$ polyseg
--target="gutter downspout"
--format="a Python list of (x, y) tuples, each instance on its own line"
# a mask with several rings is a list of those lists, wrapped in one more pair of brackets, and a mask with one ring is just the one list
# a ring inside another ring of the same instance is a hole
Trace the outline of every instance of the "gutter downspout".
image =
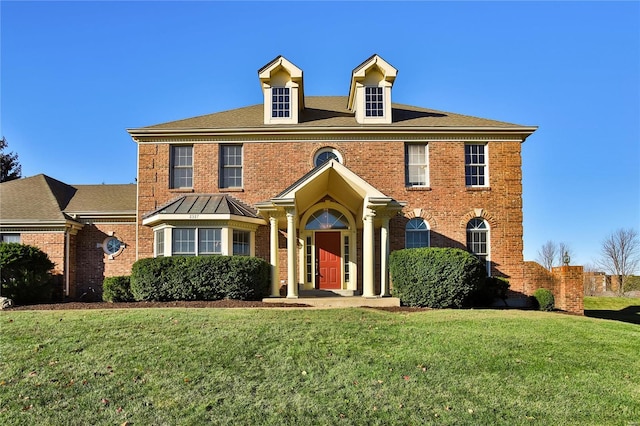
[(65, 228), (65, 259), (64, 272), (65, 288), (64, 293), (65, 291), (65, 296), (69, 297), (70, 286), (69, 284), (70, 270), (69, 272), (70, 262), (69, 258), (70, 254), (70, 232), (69, 228)]

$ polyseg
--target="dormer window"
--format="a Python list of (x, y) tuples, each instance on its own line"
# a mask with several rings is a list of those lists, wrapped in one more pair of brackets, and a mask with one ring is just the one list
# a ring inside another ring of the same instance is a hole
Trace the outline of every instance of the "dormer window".
[(286, 118), (290, 117), (290, 104), (290, 89), (286, 87), (273, 87), (272, 90), (272, 115), (271, 113), (272, 118)]
[(362, 124), (392, 124), (392, 115), (391, 90), (397, 74), (397, 70), (378, 55), (373, 55), (353, 70), (347, 106), (349, 110), (353, 112), (357, 123)]
[(278, 56), (258, 71), (260, 81), (262, 88), (264, 99), (264, 124), (283, 125), (298, 124), (301, 112), (304, 108), (303, 77), (303, 71), (282, 56)]
[(382, 87), (373, 87), (369, 86), (365, 88), (365, 113), (366, 117), (380, 117), (384, 116), (383, 89)]

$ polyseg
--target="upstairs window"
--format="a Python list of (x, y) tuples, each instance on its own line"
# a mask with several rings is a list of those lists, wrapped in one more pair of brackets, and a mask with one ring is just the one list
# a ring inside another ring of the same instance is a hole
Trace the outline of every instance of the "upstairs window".
[(193, 188), (193, 146), (186, 146), (180, 145), (171, 147), (171, 188)]
[(429, 186), (428, 159), (428, 146), (419, 144), (407, 144), (405, 150), (405, 167), (406, 185), (410, 187), (419, 186)]
[(341, 163), (343, 162), (340, 153), (336, 150), (330, 147), (324, 147), (317, 151), (314, 157), (314, 166), (319, 166), (333, 159)]
[(272, 90), (272, 118), (290, 118), (290, 89), (285, 87), (273, 87)]
[(243, 171), (242, 150), (242, 145), (222, 145), (220, 155), (221, 160), (220, 183), (220, 188), (242, 188), (243, 183), (242, 180)]
[(381, 117), (384, 115), (383, 88), (381, 87), (376, 87), (367, 86), (365, 89), (365, 117)]
[(466, 186), (473, 187), (480, 187), (487, 186), (488, 179), (487, 178), (487, 166), (486, 145), (482, 144), (465, 144), (465, 180)]
[(408, 221), (405, 230), (405, 244), (406, 248), (430, 247), (430, 232), (425, 220), (421, 218), (413, 218)]

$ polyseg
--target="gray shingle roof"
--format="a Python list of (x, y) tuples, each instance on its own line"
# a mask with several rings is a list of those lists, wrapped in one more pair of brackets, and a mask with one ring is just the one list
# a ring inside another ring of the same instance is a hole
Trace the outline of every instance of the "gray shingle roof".
[(91, 212), (103, 213), (116, 212), (136, 212), (136, 185), (69, 185), (43, 174), (30, 177), (11, 181), (0, 184), (0, 222), (35, 221), (47, 221), (54, 222), (65, 221), (69, 219), (68, 213)]
[[(328, 96), (314, 97), (305, 97), (305, 109), (301, 112), (300, 123), (296, 124), (282, 125), (264, 125), (263, 104), (259, 104), (241, 108), (169, 122), (141, 128), (150, 130), (175, 129), (214, 129), (245, 128), (303, 127), (373, 127), (377, 125), (363, 125), (356, 122), (354, 114), (347, 109), (347, 96)], [(525, 127), (515, 124), (413, 106), (393, 103), (392, 108), (392, 127), (404, 128), (419, 127), (491, 127), (502, 128)]]

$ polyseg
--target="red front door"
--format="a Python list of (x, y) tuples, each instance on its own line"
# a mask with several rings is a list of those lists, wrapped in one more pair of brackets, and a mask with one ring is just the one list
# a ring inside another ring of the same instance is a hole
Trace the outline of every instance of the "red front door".
[(316, 284), (319, 289), (342, 289), (341, 258), (341, 232), (315, 232), (316, 259), (317, 264), (316, 273)]

